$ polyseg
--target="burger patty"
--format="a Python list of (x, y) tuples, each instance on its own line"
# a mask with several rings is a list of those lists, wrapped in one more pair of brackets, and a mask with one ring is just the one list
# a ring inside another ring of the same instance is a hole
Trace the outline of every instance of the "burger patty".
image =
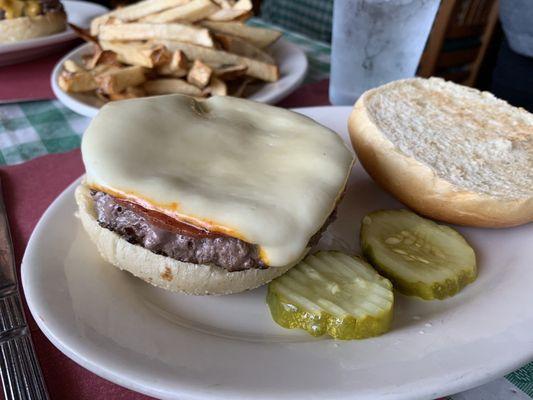
[[(233, 237), (202, 230), (180, 223), (169, 223), (172, 219), (160, 213), (148, 210), (135, 204), (116, 198), (104, 192), (98, 191), (90, 191), (94, 201), (98, 224), (103, 227), (115, 232), (129, 242), (143, 247), (157, 254), (163, 255), (184, 262), (199, 264), (212, 264), (225, 269), (230, 272), (251, 269), (263, 269), (268, 267), (259, 257), (258, 246)], [(309, 240), (309, 246), (316, 244), (322, 233), (335, 218), (335, 210), (320, 230)]]

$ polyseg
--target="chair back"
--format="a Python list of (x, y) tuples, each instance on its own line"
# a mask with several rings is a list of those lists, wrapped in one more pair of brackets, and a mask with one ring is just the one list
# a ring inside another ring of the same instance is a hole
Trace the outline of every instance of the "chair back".
[(424, 77), (437, 76), (470, 86), (474, 85), (482, 62), (498, 19), (498, 0), (443, 0), (436, 17), (427, 45), (420, 62), (418, 75)]

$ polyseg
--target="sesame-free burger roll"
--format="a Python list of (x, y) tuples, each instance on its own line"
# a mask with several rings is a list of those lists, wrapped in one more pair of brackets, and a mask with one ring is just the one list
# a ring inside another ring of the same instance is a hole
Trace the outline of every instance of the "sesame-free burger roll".
[(306, 117), (287, 110), (231, 97), (214, 97), (202, 102), (179, 94), (115, 102), (105, 105), (91, 123), (83, 138), (82, 151), (87, 176), (76, 192), (82, 223), (104, 259), (159, 287), (191, 294), (227, 294), (257, 287), (282, 274), (298, 262), (319, 239), (321, 233), (333, 219), (354, 160), (354, 155), (337, 134)]

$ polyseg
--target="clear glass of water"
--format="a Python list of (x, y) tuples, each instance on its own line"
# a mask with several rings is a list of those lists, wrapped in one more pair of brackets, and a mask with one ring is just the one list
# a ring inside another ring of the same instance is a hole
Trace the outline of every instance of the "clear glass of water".
[(337, 105), (351, 105), (367, 90), (391, 81), (414, 76), (441, 0), (335, 0), (334, 4), (332, 44), (331, 71), (329, 93), (331, 103)]

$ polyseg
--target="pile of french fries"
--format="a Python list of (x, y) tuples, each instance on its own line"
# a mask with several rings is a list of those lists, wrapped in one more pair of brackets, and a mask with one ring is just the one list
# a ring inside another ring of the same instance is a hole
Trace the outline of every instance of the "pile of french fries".
[(64, 91), (74, 93), (92, 92), (105, 101), (164, 94), (179, 93), (201, 98), (216, 95), (242, 96), (247, 86), (257, 80), (271, 82), (279, 80), (279, 70), (274, 59), (265, 49), (282, 36), (278, 31), (245, 25), (244, 21), (252, 15), (252, 4), (250, 0), (145, 0), (110, 12), (94, 19), (89, 32), (77, 31), (86, 40), (93, 43), (93, 53), (82, 56), (82, 62), (66, 60), (57, 82)]

